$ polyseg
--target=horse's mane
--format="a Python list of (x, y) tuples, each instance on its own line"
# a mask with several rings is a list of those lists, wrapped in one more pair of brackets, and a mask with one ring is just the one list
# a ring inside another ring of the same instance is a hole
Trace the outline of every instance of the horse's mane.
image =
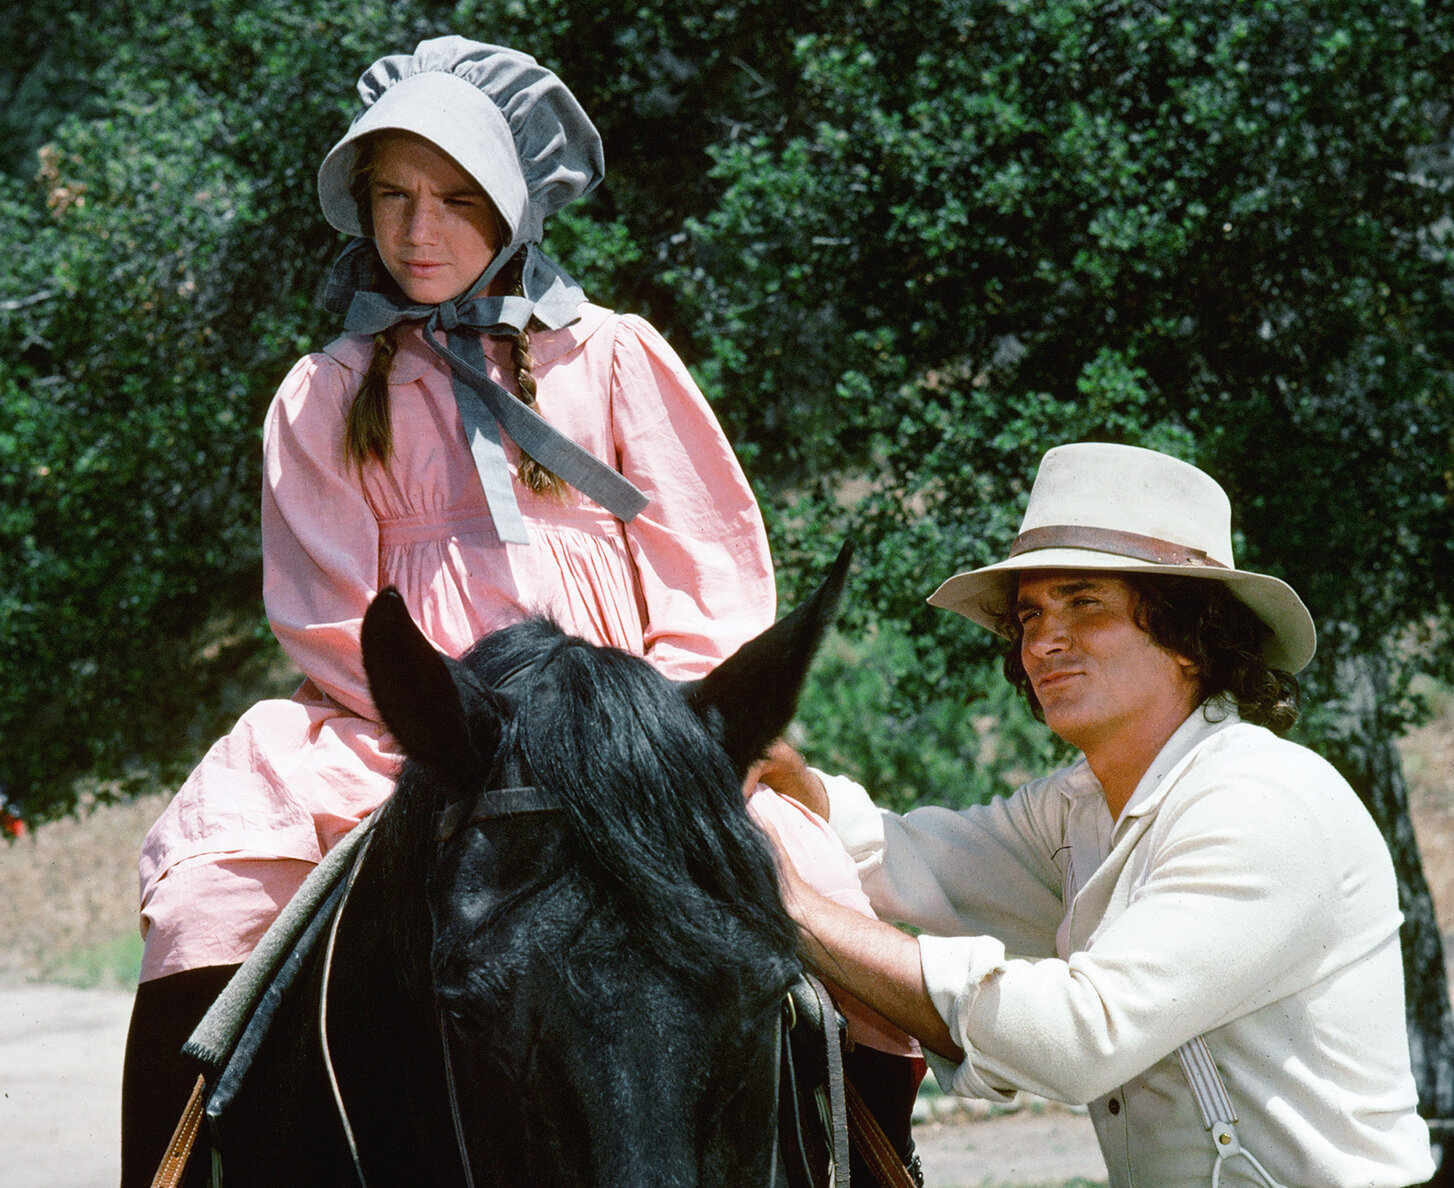
[[(567, 852), (589, 897), (593, 922), (608, 921), (629, 935), (650, 928), (655, 958), (688, 976), (707, 975), (731, 956), (728, 934), (755, 939), (750, 960), (781, 963), (770, 980), (786, 982), (792, 973), (797, 932), (780, 902), (772, 853), (746, 811), (739, 778), (723, 750), (710, 739), (678, 688), (637, 656), (570, 637), (550, 621), (537, 617), (486, 636), (462, 660), (484, 686), (502, 691), (515, 708), (493, 756), (486, 755), (473, 780), (512, 762), (517, 777), (555, 795), (563, 805), (570, 839)], [(430, 858), (433, 817), (449, 800), (479, 789), (452, 786), (440, 775), (407, 763), (394, 796), (379, 812), (383, 847), (415, 870), (396, 869), (391, 877), (421, 880)]]

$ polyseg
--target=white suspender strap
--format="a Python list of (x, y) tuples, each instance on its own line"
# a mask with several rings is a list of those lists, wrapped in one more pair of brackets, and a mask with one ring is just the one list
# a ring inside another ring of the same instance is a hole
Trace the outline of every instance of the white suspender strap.
[(1218, 1122), (1230, 1126), (1237, 1121), (1237, 1116), (1204, 1038), (1198, 1035), (1177, 1049), (1176, 1054), (1202, 1114), (1205, 1128), (1210, 1131)]
[[(1206, 1041), (1199, 1034), (1177, 1048), (1176, 1054), (1202, 1115), (1205, 1129), (1210, 1133), (1216, 1157), (1211, 1176), (1211, 1188), (1220, 1188), (1221, 1167), (1226, 1160), (1240, 1156), (1250, 1164), (1256, 1176), (1266, 1188), (1283, 1188), (1251, 1153), (1242, 1147), (1235, 1130), (1237, 1116)], [(1067, 848), (1067, 859), (1063, 882), (1063, 901), (1068, 910), (1081, 886), (1074, 863), (1074, 850)]]
[(1268, 1188), (1283, 1188), (1250, 1152), (1242, 1147), (1235, 1131), (1236, 1114), (1205, 1039), (1200, 1034), (1177, 1049), (1176, 1054), (1202, 1115), (1205, 1128), (1211, 1136), (1216, 1157), (1211, 1176), (1211, 1188), (1219, 1188), (1222, 1165), (1226, 1160), (1240, 1156), (1248, 1162), (1259, 1180)]

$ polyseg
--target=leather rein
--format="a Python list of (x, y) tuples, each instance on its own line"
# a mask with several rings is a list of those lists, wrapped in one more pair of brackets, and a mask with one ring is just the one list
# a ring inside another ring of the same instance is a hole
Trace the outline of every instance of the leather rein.
[[(526, 814), (559, 812), (563, 808), (559, 796), (533, 786), (513, 786), (486, 790), (467, 800), (455, 802), (438, 815), (434, 840), (441, 846), (446, 845), (467, 825)], [(467, 1188), (476, 1188), (457, 1092), (447, 1026), (442, 1012), (436, 1011), (443, 1054), (448, 1095), (458, 1152)]]
[[(462, 829), (471, 824), (529, 813), (546, 813), (561, 810), (559, 797), (532, 786), (514, 786), (482, 791), (475, 796), (453, 803), (436, 817), (435, 842), (441, 846), (449, 843)], [(353, 1130), (335, 1073), (327, 1038), (327, 1005), (330, 976), (337, 932), (355, 878), (363, 863), (371, 837), (366, 840), (350, 873), (330, 929), (325, 955), (319, 1009), (319, 1027), (323, 1061), (339, 1118), (361, 1188), (368, 1188)], [(443, 1053), (448, 1096), (459, 1158), (467, 1188), (476, 1188), (457, 1092), (447, 1030), (442, 1013), (436, 1012)]]

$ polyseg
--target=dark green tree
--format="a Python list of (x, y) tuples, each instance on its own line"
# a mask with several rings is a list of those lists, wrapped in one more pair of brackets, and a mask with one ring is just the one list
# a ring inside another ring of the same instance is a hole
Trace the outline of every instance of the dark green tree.
[[(798, 474), (808, 494), (781, 525), (809, 558), (841, 528), (869, 544), (857, 595), (862, 619), (906, 623), (919, 647), (900, 684), (901, 696), (949, 692), (981, 667), (988, 638), (926, 608), (921, 598), (952, 570), (1002, 557), (1040, 453), (1051, 444), (1083, 438), (1170, 448), (1221, 479), (1239, 514), (1243, 564), (1284, 575), (1305, 597), (1323, 628), (1303, 736), (1332, 757), (1373, 811), (1396, 857), (1408, 922), (1404, 932), (1416, 1061), (1427, 1113), (1447, 1117), (1454, 1106), (1454, 1051), (1440, 941), (1413, 837), (1394, 739), (1423, 712), (1408, 683), (1415, 672), (1448, 680), (1454, 403), (1454, 249), (1450, 228), (1450, 79), (1454, 77), (1454, 21), (1445, 9), (1383, 3), (1278, 3), (878, 3), (858, 25), (800, 41), (803, 107), (787, 128), (715, 146), (716, 175), (728, 186), (712, 212), (692, 222), (694, 254), (676, 276), (702, 343), (704, 373), (736, 401), (769, 470)], [(845, 506), (845, 462), (863, 495)]]
[[(378, 0), (342, 7), (315, 0), (76, 0), (0, 15), (12, 51), (0, 75), (0, 535), (0, 781), (10, 801), (35, 820), (71, 809), (77, 773), (147, 783), (182, 770), (254, 690), (270, 658), (257, 612), (257, 431), (268, 396), (292, 358), (333, 333), (315, 303), (317, 284), (339, 242), (317, 215), (311, 174), (353, 108), (352, 80), (376, 54), (449, 30), (524, 47), (561, 70), (604, 131), (609, 182), (553, 228), (552, 246), (602, 300), (646, 313), (668, 333), (709, 390), (765, 497), (785, 581), (792, 586), (850, 531), (863, 545), (840, 689), (864, 647), (890, 677), (888, 724), (867, 748), (839, 729), (830, 746), (879, 792), (947, 795), (942, 754), (917, 762), (904, 739), (929, 736), (981, 771), (1007, 766), (945, 709), (988, 693), (988, 638), (921, 602), (947, 572), (1001, 556), (1044, 448), (1092, 437), (1168, 448), (1206, 467), (1231, 492), (1246, 565), (1281, 574), (1302, 592), (1323, 628), (1303, 736), (1333, 757), (1373, 810), (1400, 864), (1416, 1062), (1427, 1113), (1454, 1115), (1454, 1028), (1394, 741), (1422, 710), (1408, 683), (1417, 672), (1448, 681), (1454, 456), (1454, 266), (1450, 237), (1454, 12), (1411, 0), (1160, 0), (958, 0), (703, 4)], [(969, 710), (978, 719), (1005, 716), (996, 695)]]

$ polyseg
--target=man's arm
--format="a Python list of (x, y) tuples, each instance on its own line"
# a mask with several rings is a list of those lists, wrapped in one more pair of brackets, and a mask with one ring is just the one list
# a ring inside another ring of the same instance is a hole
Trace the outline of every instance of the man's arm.
[(828, 899), (804, 883), (788, 862), (779, 862), (779, 878), (785, 904), (800, 928), (808, 962), (819, 972), (922, 1042), (939, 1055), (959, 1063), (964, 1057), (931, 1000), (924, 982), (917, 941), (896, 927), (868, 917)]
[(1069, 801), (1061, 792), (1067, 772), (1056, 773), (1023, 788), (1014, 796), (960, 810), (934, 806), (919, 807), (902, 816), (878, 809), (862, 788), (847, 778), (820, 774), (786, 743), (778, 741), (748, 776), (747, 796), (763, 783), (822, 817), (839, 837), (858, 868), (861, 883), (879, 918), (943, 936), (984, 935), (998, 937), (1014, 953), (1034, 957), (1054, 955), (1055, 933), (1065, 913), (1062, 898), (1066, 819)]

